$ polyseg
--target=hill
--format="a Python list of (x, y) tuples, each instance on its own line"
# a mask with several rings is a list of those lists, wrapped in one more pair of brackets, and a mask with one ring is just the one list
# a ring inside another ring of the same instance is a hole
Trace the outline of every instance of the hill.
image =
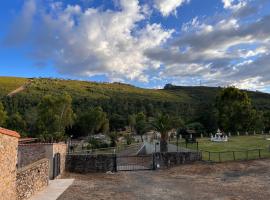
[[(143, 111), (148, 116), (154, 116), (159, 112), (164, 112), (174, 116), (180, 116), (184, 121), (191, 122), (196, 118), (198, 109), (204, 108), (203, 112), (207, 112), (214, 105), (217, 94), (223, 89), (216, 87), (189, 87), (168, 85), (163, 89), (149, 89), (139, 88), (131, 85), (119, 83), (100, 83), (83, 81), (37, 78), (32, 79), (12, 77), (0, 77), (0, 97), (6, 109), (10, 115), (15, 112), (21, 114), (28, 124), (33, 122), (33, 114), (42, 97), (47, 94), (56, 95), (60, 95), (64, 93), (70, 94), (73, 100), (73, 109), (78, 117), (83, 113), (87, 112), (90, 107), (101, 106), (111, 120), (112, 118), (123, 121), (121, 122), (127, 125), (127, 120), (129, 115)], [(247, 91), (248, 94), (252, 100), (253, 106), (257, 109), (263, 111), (270, 110), (270, 94), (259, 92), (255, 92)], [(14, 90), (18, 92), (10, 96), (7, 95)], [(17, 89), (24, 85), (23, 89)]]

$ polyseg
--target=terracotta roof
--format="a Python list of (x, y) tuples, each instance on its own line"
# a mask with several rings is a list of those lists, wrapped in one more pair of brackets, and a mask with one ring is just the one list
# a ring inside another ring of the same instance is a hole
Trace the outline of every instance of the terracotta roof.
[(2, 134), (14, 137), (20, 138), (20, 134), (15, 131), (10, 130), (3, 128), (0, 127), (0, 134)]

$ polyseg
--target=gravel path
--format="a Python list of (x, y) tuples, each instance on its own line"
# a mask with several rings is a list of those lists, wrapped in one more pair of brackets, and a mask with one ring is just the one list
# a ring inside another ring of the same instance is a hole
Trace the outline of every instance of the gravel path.
[(91, 174), (85, 175), (71, 174), (67, 174), (66, 177), (76, 179), (72, 186), (63, 194), (59, 198), (59, 200), (106, 200), (110, 199), (114, 200), (147, 200), (151, 199), (160, 200), (166, 199), (197, 200), (270, 200), (270, 160), (254, 161), (233, 163), (213, 164), (198, 163), (191, 165), (184, 165), (166, 170), (154, 171), (121, 172), (114, 174)]

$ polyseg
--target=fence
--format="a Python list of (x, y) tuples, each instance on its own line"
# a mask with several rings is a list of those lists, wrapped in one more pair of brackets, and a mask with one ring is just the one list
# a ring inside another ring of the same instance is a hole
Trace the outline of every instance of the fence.
[(116, 154), (122, 151), (137, 148), (135, 149), (139, 149), (142, 144), (143, 143), (134, 143), (136, 144), (126, 145), (120, 145), (116, 147), (104, 148), (95, 149), (83, 150), (77, 150), (73, 151), (69, 150), (69, 154)]
[(204, 161), (221, 162), (231, 161), (242, 160), (248, 160), (264, 158), (268, 158), (270, 157), (270, 153), (269, 148), (260, 148), (256, 149), (248, 149), (244, 150), (228, 151), (222, 151), (216, 152), (210, 151), (200, 150), (202, 153), (202, 158)]

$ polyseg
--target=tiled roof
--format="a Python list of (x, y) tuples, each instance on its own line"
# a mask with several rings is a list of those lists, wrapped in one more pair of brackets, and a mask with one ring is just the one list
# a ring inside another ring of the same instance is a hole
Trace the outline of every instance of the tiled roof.
[(20, 138), (20, 134), (15, 131), (10, 130), (3, 128), (0, 127), (0, 134), (2, 134), (14, 137)]

